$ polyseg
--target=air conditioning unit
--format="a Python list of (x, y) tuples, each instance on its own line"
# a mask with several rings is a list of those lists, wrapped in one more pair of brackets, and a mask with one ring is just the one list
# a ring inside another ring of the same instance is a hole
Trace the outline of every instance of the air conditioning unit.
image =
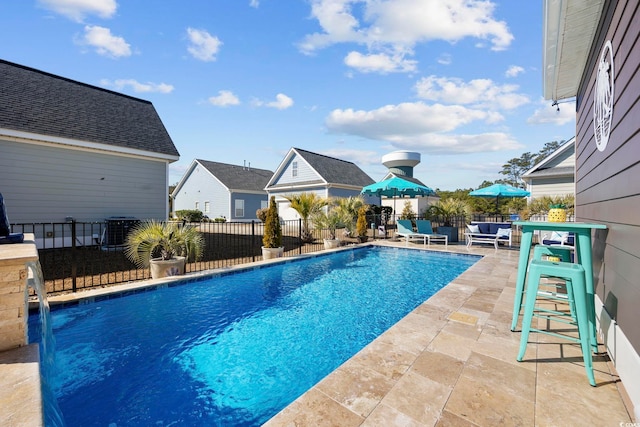
[(140, 222), (136, 217), (117, 216), (113, 216), (105, 219), (105, 241), (102, 243), (111, 246), (116, 246), (123, 245), (130, 229)]

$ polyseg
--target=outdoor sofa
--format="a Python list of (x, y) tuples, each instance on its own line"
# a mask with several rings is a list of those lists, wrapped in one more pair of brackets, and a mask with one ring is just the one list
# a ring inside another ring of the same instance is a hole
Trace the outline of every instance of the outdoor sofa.
[(467, 247), (471, 247), (473, 243), (491, 243), (497, 249), (500, 243), (508, 243), (510, 248), (512, 245), (512, 234), (511, 223), (481, 222), (472, 221), (470, 225), (467, 225), (467, 230), (465, 233), (465, 238)]

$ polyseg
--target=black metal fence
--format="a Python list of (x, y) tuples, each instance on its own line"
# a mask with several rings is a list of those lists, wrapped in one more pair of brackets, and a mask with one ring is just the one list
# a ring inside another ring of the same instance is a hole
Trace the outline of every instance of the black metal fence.
[[(16, 233), (34, 233), (47, 290), (51, 294), (71, 292), (83, 289), (104, 287), (117, 284), (150, 279), (149, 269), (139, 269), (125, 257), (123, 249), (127, 230), (132, 224), (126, 220), (115, 223), (103, 222), (80, 222), (71, 220), (63, 223), (42, 223), (12, 224), (12, 231)], [(186, 272), (196, 272), (262, 260), (262, 245), (263, 223), (258, 221), (246, 222), (211, 222), (191, 223), (204, 235), (205, 247), (203, 258), (186, 266)], [(316, 252), (324, 249), (323, 239), (328, 237), (328, 230), (314, 230), (314, 242), (302, 242), (302, 220), (282, 221), (284, 256), (288, 257), (300, 254)], [(390, 239), (395, 235), (395, 223), (388, 224), (381, 216), (368, 216), (368, 238), (373, 239)], [(463, 242), (466, 222), (462, 217), (456, 219), (452, 225), (457, 227), (459, 241)], [(345, 244), (357, 243), (358, 239), (345, 234), (345, 230), (339, 230), (339, 236)], [(475, 216), (474, 221), (505, 221), (504, 217), (487, 217)], [(443, 224), (436, 218), (431, 220), (435, 229)]]

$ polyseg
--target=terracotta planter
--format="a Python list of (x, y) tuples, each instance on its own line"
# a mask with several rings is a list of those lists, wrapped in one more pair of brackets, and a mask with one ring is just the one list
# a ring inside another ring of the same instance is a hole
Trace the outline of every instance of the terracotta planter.
[(368, 238), (369, 237), (365, 235), (363, 236), (358, 236), (357, 238), (360, 243), (364, 243), (367, 242)]
[(340, 240), (338, 239), (324, 239), (324, 243), (325, 249), (334, 249), (339, 247), (340, 245)]
[(156, 258), (150, 260), (150, 269), (152, 278), (156, 279), (184, 274), (185, 266), (185, 257), (175, 257), (168, 260), (162, 260), (162, 258)]
[(283, 255), (284, 247), (272, 248), (268, 248), (263, 246), (262, 248), (262, 252), (263, 260), (272, 259), (283, 257)]
[(548, 215), (548, 221), (551, 222), (566, 222), (567, 213), (566, 209), (558, 208), (554, 208), (549, 210)]

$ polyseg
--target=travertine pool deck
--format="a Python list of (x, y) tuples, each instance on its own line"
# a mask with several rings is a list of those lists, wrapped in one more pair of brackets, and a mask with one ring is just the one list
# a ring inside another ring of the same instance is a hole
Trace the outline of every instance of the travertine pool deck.
[[(385, 426), (584, 426), (619, 426), (632, 421), (626, 407), (631, 407), (620, 381), (606, 355), (594, 358), (597, 388), (588, 384), (579, 347), (567, 341), (532, 333), (524, 362), (515, 361), (521, 334), (510, 329), (518, 255), (517, 249), (474, 246), (468, 250), (464, 245), (450, 244), (446, 250), (484, 255), (483, 259), (425, 302), (269, 421), (265, 426)], [(0, 358), (0, 391), (0, 417), (3, 426), (30, 426), (18, 413), (29, 416), (29, 396), (24, 400), (6, 388), (8, 379), (15, 378), (21, 369), (33, 370), (33, 353), (24, 348), (4, 353), (5, 359)], [(62, 302), (80, 296), (105, 294), (116, 289), (98, 289), (80, 294), (55, 297)], [(379, 241), (375, 244), (404, 246), (403, 242)], [(125, 285), (130, 289), (153, 282)], [(430, 249), (443, 250), (443, 245), (431, 244)], [(409, 247), (424, 248), (422, 244), (410, 243)], [(22, 352), (24, 360), (16, 360)]]
[[(579, 346), (564, 340), (532, 332), (524, 362), (516, 362), (520, 333), (510, 331), (518, 258), (518, 249), (473, 246), (468, 250), (464, 245), (449, 245), (448, 250), (485, 255), (483, 259), (412, 312), (265, 424), (269, 427), (292, 426), (403, 426), (616, 426), (631, 422), (624, 389), (606, 356), (594, 357), (594, 367), (597, 387), (589, 386)], [(438, 244), (431, 244), (430, 249), (443, 249)]]

